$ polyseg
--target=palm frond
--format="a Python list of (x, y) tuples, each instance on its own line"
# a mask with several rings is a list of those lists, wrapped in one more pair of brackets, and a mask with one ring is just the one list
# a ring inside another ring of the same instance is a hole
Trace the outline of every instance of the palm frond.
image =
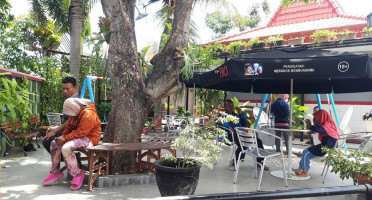
[(46, 14), (45, 9), (42, 4), (43, 4), (43, 2), (39, 0), (30, 0), (31, 2), (31, 14), (32, 18), (39, 22), (40, 24), (44, 26), (47, 22), (47, 18)]
[[(66, 32), (69, 30), (69, 20), (68, 22), (69, 14), (68, 10), (70, 3), (70, 1), (68, 0), (43, 0), (44, 4), (49, 12), (49, 15), (55, 20), (55, 24), (59, 27), (61, 27), (61, 31)], [(67, 6), (67, 11), (66, 9)]]

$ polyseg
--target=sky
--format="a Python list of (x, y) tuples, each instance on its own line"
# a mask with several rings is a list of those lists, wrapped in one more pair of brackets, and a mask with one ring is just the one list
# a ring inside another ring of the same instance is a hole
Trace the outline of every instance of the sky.
[[(161, 1), (151, 4), (144, 9), (142, 3), (146, 3), (147, 1), (137, 1), (137, 7), (141, 13), (147, 13), (148, 16), (137, 21), (135, 25), (138, 47), (139, 50), (151, 43), (158, 43), (161, 37), (162, 29), (159, 21), (155, 19), (154, 14), (162, 6)], [(194, 20), (198, 28), (199, 40), (200, 44), (206, 43), (212, 40), (213, 33), (205, 24), (204, 20), (207, 13), (211, 13), (217, 10), (221, 10), (221, 6), (211, 5), (204, 5), (196, 4), (192, 14), (192, 20)], [(337, 0), (345, 12), (347, 14), (355, 16), (366, 16), (370, 13), (372, 13), (372, 0)], [(29, 0), (9, 0), (12, 6), (11, 13), (15, 15), (16, 17), (28, 13), (31, 5)], [(236, 8), (239, 13), (245, 14), (253, 4), (260, 3), (264, 0), (229, 0)], [(98, 3), (93, 8), (90, 15), (92, 30), (92, 32), (98, 32), (98, 16), (104, 16), (100, 2), (99, 0)], [(267, 16), (261, 14), (262, 20), (259, 26), (265, 26), (279, 6), (281, 0), (266, 0), (269, 4), (271, 13)], [(238, 33), (236, 30), (229, 33), (230, 34)], [(223, 11), (227, 12), (226, 9), (222, 8)]]

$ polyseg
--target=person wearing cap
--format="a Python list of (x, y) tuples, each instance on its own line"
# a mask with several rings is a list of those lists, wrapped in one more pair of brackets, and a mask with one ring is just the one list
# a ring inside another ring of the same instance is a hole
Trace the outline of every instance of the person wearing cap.
[(69, 172), (73, 177), (70, 189), (73, 190), (77, 190), (81, 187), (85, 174), (85, 170), (79, 168), (78, 166), (76, 157), (73, 151), (82, 147), (90, 147), (99, 143), (101, 135), (101, 122), (96, 111), (95, 105), (90, 103), (90, 101), (86, 99), (72, 98), (65, 99), (63, 106), (63, 114), (69, 115), (66, 126), (61, 136), (56, 138), (51, 144), (51, 148), (52, 166), (49, 174), (42, 183), (44, 185), (48, 185), (62, 178), (64, 174), (60, 170), (61, 154), (64, 159)]
[[(289, 129), (289, 121), (288, 116), (289, 118), (290, 112), (289, 107), (287, 102), (289, 98), (289, 94), (278, 94), (278, 98), (276, 100), (271, 106), (271, 108), (270, 112), (274, 115), (275, 118), (274, 122), (275, 124), (275, 128), (284, 129)], [(284, 136), (285, 144), (287, 152), (288, 152), (289, 136), (289, 132), (287, 131), (276, 131), (276, 136), (281, 137), (282, 135)], [(281, 144), (279, 139), (275, 139), (275, 144), (277, 153), (278, 152), (280, 152), (280, 148)]]

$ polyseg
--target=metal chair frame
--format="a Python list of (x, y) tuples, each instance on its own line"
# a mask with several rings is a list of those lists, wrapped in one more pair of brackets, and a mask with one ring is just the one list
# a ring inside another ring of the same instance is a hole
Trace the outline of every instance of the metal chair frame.
[[(278, 139), (282, 142), (282, 139), (270, 133), (260, 130), (248, 128), (237, 127), (235, 129), (239, 140), (239, 144), (241, 148), (246, 150), (241, 151), (237, 160), (236, 169), (234, 176), (233, 183), (236, 184), (239, 171), (240, 162), (244, 160), (250, 161), (246, 159), (241, 159), (242, 154), (246, 154), (253, 157), (253, 161), (255, 169), (255, 178), (257, 178), (257, 164), (261, 166), (257, 191), (259, 191), (261, 184), (265, 165), (268, 158), (275, 157), (280, 157), (282, 164), (283, 173), (284, 181), (287, 188), (288, 186), (287, 178), (285, 169), (283, 155), (283, 151), (277, 152), (269, 152), (259, 148), (258, 147), (256, 134), (258, 133), (263, 134), (267, 134), (274, 137)], [(256, 162), (257, 157), (264, 158), (263, 163)]]

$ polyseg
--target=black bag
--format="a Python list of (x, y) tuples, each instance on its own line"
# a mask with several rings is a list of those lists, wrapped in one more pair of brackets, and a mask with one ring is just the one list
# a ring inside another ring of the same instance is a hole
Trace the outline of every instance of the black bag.
[(27, 152), (30, 151), (36, 151), (36, 150), (33, 144), (31, 143), (27, 144), (29, 145), (23, 147), (25, 152), (26, 150)]

